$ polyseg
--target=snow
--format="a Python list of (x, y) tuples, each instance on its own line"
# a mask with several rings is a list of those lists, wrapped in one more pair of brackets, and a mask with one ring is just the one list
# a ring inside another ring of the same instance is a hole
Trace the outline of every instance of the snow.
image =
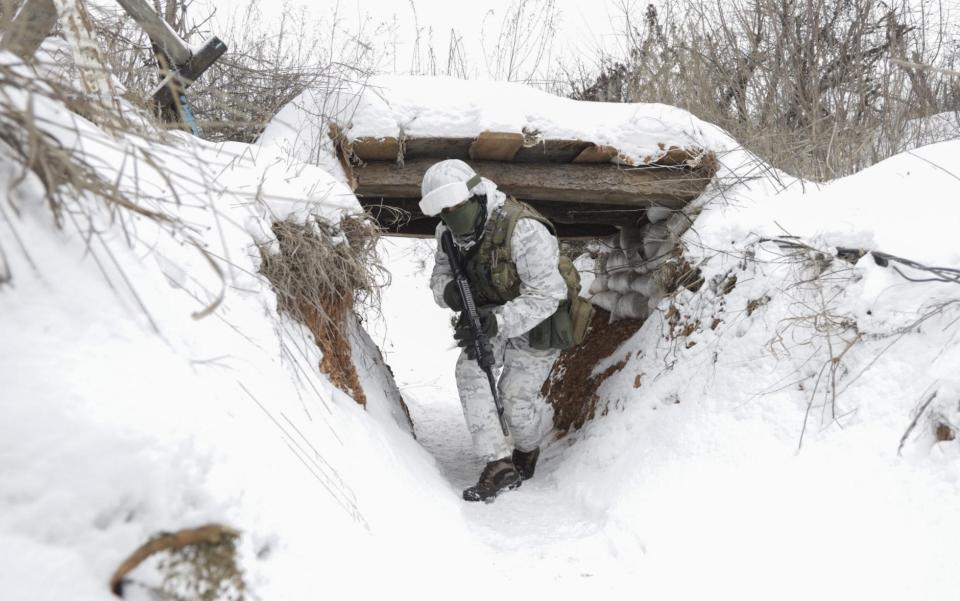
[(727, 202), (734, 205), (729, 211), (721, 208), (711, 211), (698, 222), (698, 229), (714, 235), (705, 244), (725, 245), (749, 232), (770, 236), (792, 235), (829, 246), (841, 246), (877, 250), (931, 264), (956, 265), (960, 262), (960, 251), (952, 240), (960, 226), (960, 217), (955, 194), (960, 188), (960, 146), (955, 140), (926, 146), (891, 157), (854, 175), (839, 179), (822, 186), (792, 182), (780, 193), (773, 195), (745, 193), (728, 194)]
[(685, 111), (662, 104), (620, 104), (578, 101), (560, 97), (518, 83), (420, 76), (379, 76), (355, 83), (347, 82), (331, 96), (314, 90), (306, 92), (280, 112), (263, 134), (261, 143), (280, 146), (302, 161), (315, 161), (319, 149), (328, 147), (326, 127), (329, 121), (336, 123), (350, 141), (362, 138), (474, 138), (484, 131), (526, 134), (534, 139), (575, 139), (611, 146), (620, 151), (619, 160), (629, 164), (639, 165), (655, 162), (671, 147), (711, 149), (710, 126)]
[[(377, 351), (358, 342), (357, 362), (372, 361), (364, 378), (369, 408), (366, 412), (316, 370), (321, 356), (305, 329), (276, 314), (276, 300), (267, 283), (255, 273), (259, 260), (254, 244), (274, 219), (309, 214), (330, 219), (357, 209), (354, 197), (322, 193), (340, 186), (315, 167), (290, 165), (278, 155), (255, 146), (205, 144), (180, 135), (154, 142), (131, 138), (113, 139), (86, 122), (38, 101), (58, 135), (84, 146), (104, 177), (136, 188), (139, 200), (188, 225), (183, 231), (106, 208), (96, 198), (78, 198), (69, 209), (82, 218), (57, 231), (38, 182), (30, 173), (8, 196), (20, 214), (9, 223), (27, 244), (27, 255), (3, 239), (12, 284), (0, 291), (0, 382), (0, 472), (0, 577), (4, 599), (108, 599), (107, 579), (125, 557), (155, 533), (220, 521), (244, 531), (240, 558), (253, 593), (261, 598), (294, 599), (310, 597), (322, 590), (354, 590), (371, 595), (404, 581), (426, 560), (444, 575), (421, 587), (427, 593), (462, 577), (474, 551), (467, 547), (454, 557), (444, 551), (466, 540), (457, 502), (429, 456), (398, 423), (385, 372), (376, 366)], [(3, 155), (4, 190), (22, 172)], [(156, 582), (157, 576), (145, 567), (133, 575), (139, 581)], [(370, 564), (389, 577), (384, 581), (365, 578)], [(422, 546), (414, 556), (404, 552), (411, 539)], [(206, 317), (200, 317), (222, 291), (223, 299)], [(158, 171), (134, 147), (147, 150)]]
[[(877, 249), (944, 266), (960, 267), (951, 235), (958, 217), (956, 178), (951, 177), (960, 141), (918, 149), (821, 188), (776, 173), (717, 190), (686, 239), (688, 258), (700, 264), (708, 283), (699, 294), (685, 292), (665, 301), (637, 335), (597, 369), (626, 357), (628, 363), (600, 389), (611, 411), (565, 439), (548, 445), (536, 478), (488, 507), (466, 506), (463, 513), (476, 537), (497, 550), (497, 569), (519, 580), (537, 580), (550, 595), (678, 598), (954, 598), (960, 584), (955, 568), (960, 552), (958, 444), (933, 439), (933, 421), (960, 425), (960, 347), (957, 343), (960, 292), (953, 283), (911, 283), (867, 255), (853, 266), (836, 259), (818, 278), (815, 263), (804, 262), (763, 238), (791, 235), (832, 257), (836, 246)], [(479, 469), (459, 412), (449, 347), (448, 315), (425, 307), (431, 248), (424, 241), (386, 241), (395, 282), (385, 295), (386, 354), (410, 403), (420, 442), (439, 460), (442, 472), (457, 486), (470, 485)], [(673, 303), (685, 318), (702, 322), (688, 338), (670, 339), (666, 311)], [(741, 151), (728, 152), (721, 174), (729, 180), (753, 167)], [(898, 446), (919, 405), (934, 390), (938, 397), (898, 454)], [(818, 374), (838, 356), (836, 408), (832, 410), (827, 376), (818, 384)], [(424, 329), (415, 336), (404, 320), (413, 306), (424, 312)], [(952, 303), (916, 329), (908, 327), (942, 303)], [(826, 327), (826, 318), (856, 322), (856, 329)], [(716, 283), (732, 274), (739, 279), (728, 295)], [(909, 199), (918, 218), (904, 218), (904, 199)], [(768, 298), (747, 316), (751, 300)]]
[[(276, 312), (276, 298), (256, 270), (272, 219), (336, 218), (358, 208), (333, 167), (304, 166), (288, 156), (296, 141), (266, 136), (263, 145), (207, 144), (179, 134), (156, 139), (109, 136), (64, 109), (38, 100), (37, 108), (66, 145), (83, 144), (101, 174), (188, 226), (180, 230), (107, 209), (96, 198), (80, 197), (72, 207), (91, 219), (55, 228), (36, 177), (22, 179), (8, 156), (0, 156), (4, 214), (4, 260), (15, 278), (0, 293), (0, 587), (4, 599), (112, 599), (106, 581), (126, 555), (156, 533), (219, 521), (242, 531), (240, 555), (252, 598), (374, 597), (490, 598), (491, 593), (554, 598), (955, 599), (960, 586), (959, 443), (934, 439), (935, 422), (960, 425), (960, 347), (957, 343), (960, 291), (955, 284), (910, 282), (866, 255), (853, 265), (833, 257), (836, 246), (860, 246), (946, 267), (960, 267), (956, 244), (959, 141), (921, 148), (819, 189), (753, 164), (747, 154), (726, 146), (721, 179), (683, 243), (707, 282), (697, 293), (684, 291), (664, 300), (642, 329), (614, 354), (627, 363), (599, 389), (610, 410), (566, 438), (548, 443), (535, 478), (489, 505), (462, 503), (458, 492), (479, 473), (452, 380), (454, 357), (448, 312), (433, 305), (427, 285), (433, 250), (431, 242), (388, 238), (380, 245), (393, 276), (381, 312), (350, 325), (369, 407), (365, 411), (317, 371), (320, 355), (306, 330)], [(521, 117), (523, 101), (493, 103), (470, 126), (567, 123), (567, 104), (546, 102), (540, 117)], [(396, 393), (371, 341), (381, 347), (413, 415), (417, 440), (412, 439), (393, 401)], [(795, 252), (763, 239), (788, 235), (814, 249)], [(679, 338), (666, 313), (672, 305), (694, 332)], [(897, 449), (920, 404), (936, 393), (917, 426)], [(703, 138), (717, 149), (723, 133), (704, 125)], [(439, 99), (434, 110), (452, 121), (457, 113)], [(144, 566), (136, 580), (155, 583), (158, 575)], [(11, 224), (30, 254), (8, 241)], [(602, 127), (585, 114), (582, 127)]]

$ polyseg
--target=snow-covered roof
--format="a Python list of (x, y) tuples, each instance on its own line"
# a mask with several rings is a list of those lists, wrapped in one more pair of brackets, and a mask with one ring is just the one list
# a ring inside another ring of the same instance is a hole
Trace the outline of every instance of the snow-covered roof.
[(615, 149), (617, 153), (606, 159), (630, 165), (644, 165), (654, 163), (663, 158), (671, 148), (695, 150), (709, 149), (702, 122), (686, 111), (662, 104), (586, 102), (559, 97), (528, 86), (515, 83), (456, 79), (444, 77), (389, 76), (374, 79), (361, 89), (346, 111), (333, 117), (350, 143), (366, 139), (476, 138), (486, 132), (523, 135), (526, 148), (544, 140), (562, 140), (581, 141)]
[(528, 86), (516, 83), (420, 76), (378, 76), (362, 83), (350, 83), (333, 93), (329, 90), (309, 90), (281, 111), (261, 136), (261, 144), (279, 144), (299, 158), (313, 162), (318, 160), (318, 148), (326, 144), (327, 127), (331, 121), (350, 144), (377, 140), (474, 139), (487, 132), (523, 135), (523, 147), (530, 147), (547, 140), (584, 141), (584, 148), (602, 149), (610, 162), (639, 166), (658, 163), (674, 148), (691, 151), (685, 159), (695, 158), (703, 150), (711, 150), (717, 143), (716, 129), (679, 108), (653, 103), (610, 103), (579, 101), (556, 96)]
[(296, 159), (321, 164), (351, 185), (363, 204), (396, 207), (411, 216), (383, 226), (408, 235), (431, 235), (434, 220), (421, 215), (415, 201), (420, 198), (420, 181), (425, 170), (438, 159), (454, 158), (469, 161), (479, 174), (496, 181), (505, 192), (531, 204), (561, 227), (561, 235), (595, 235), (612, 230), (615, 225), (635, 225), (649, 206), (681, 207), (701, 195), (716, 170), (715, 152), (729, 141), (713, 127), (683, 110), (660, 104), (631, 104), (576, 101), (514, 83), (413, 76), (382, 76), (360, 84), (348, 84), (337, 90), (309, 90), (283, 110), (263, 133), (261, 144), (281, 146)]

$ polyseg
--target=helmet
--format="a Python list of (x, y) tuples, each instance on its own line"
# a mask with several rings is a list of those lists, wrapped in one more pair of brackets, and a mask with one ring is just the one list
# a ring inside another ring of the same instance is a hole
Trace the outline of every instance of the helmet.
[(481, 177), (465, 162), (457, 159), (447, 159), (434, 164), (425, 173), (422, 180), (421, 189), (422, 197), (419, 203), (421, 211), (428, 216), (436, 216), (443, 210), (457, 205), (469, 199), (474, 189), (482, 183)]

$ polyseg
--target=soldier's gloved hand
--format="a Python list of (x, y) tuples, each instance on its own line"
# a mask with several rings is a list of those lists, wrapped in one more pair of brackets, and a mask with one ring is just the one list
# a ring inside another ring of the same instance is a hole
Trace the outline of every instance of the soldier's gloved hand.
[(455, 311), (462, 311), (464, 307), (459, 289), (455, 280), (451, 280), (445, 287), (443, 293), (443, 299), (445, 304), (451, 309)]
[[(490, 309), (484, 308), (478, 309), (478, 316), (480, 323), (480, 329), (487, 339), (487, 343), (484, 347), (483, 351), (484, 355), (483, 359), (489, 361), (489, 365), (493, 364), (493, 358), (492, 347), (488, 342), (498, 333), (498, 327), (496, 316)], [(460, 347), (464, 348), (469, 358), (474, 360), (477, 358), (476, 347), (474, 343), (474, 336), (466, 314), (462, 314), (458, 322), (455, 330), (454, 337)]]

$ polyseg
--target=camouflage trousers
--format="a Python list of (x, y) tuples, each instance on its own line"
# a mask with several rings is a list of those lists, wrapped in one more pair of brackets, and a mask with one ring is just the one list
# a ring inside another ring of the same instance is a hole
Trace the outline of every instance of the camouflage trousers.
[(557, 350), (536, 350), (529, 346), (527, 335), (509, 339), (495, 338), (491, 341), (497, 362), (495, 371), (500, 370), (497, 387), (511, 434), (510, 439), (503, 435), (486, 374), (475, 361), (468, 358), (465, 352), (461, 353), (456, 365), (455, 376), (466, 422), (472, 436), (475, 452), (487, 462), (511, 455), (514, 448), (527, 452), (537, 447), (552, 427), (552, 409), (540, 395), (541, 388), (559, 354)]

